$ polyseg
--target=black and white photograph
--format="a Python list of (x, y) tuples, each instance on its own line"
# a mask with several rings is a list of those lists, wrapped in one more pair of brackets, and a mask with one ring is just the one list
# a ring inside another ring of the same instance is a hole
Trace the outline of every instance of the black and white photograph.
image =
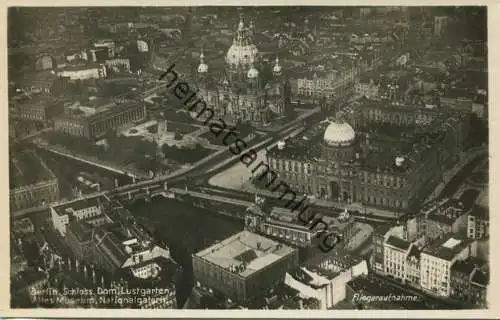
[(5, 272), (10, 274), (10, 309), (197, 309), (200, 315), (209, 310), (416, 310), (486, 310), (492, 307), (490, 284), (489, 113), (487, 6), (290, 6), (222, 6), (85, 6), (84, 2), (75, 7), (8, 7), (5, 85), (8, 95), (9, 221)]

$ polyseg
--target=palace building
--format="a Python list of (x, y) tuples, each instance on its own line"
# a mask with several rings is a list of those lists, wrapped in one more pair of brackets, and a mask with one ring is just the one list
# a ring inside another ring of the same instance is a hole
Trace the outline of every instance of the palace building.
[[(233, 42), (225, 57), (225, 69), (222, 75), (210, 72), (209, 61), (205, 61), (205, 54), (201, 52), (196, 81), (199, 92), (198, 96), (206, 102), (207, 106), (213, 109), (216, 116), (230, 123), (241, 121), (257, 124), (265, 124), (277, 117), (285, 116), (290, 114), (290, 96), (291, 88), (287, 77), (284, 72), (277, 56), (273, 67), (265, 64), (253, 40), (254, 36), (254, 27), (252, 22), (247, 28), (242, 20), (240, 20)], [(272, 76), (267, 78), (261, 74), (265, 68), (272, 68)]]
[[(268, 178), (275, 180), (277, 175), (295, 191), (309, 194), (321, 199), (336, 201), (344, 204), (359, 204), (365, 207), (372, 207), (400, 213), (411, 211), (429, 195), (438, 183), (443, 171), (453, 165), (464, 146), (466, 118), (443, 114), (437, 115), (427, 121), (415, 121), (419, 118), (413, 114), (404, 120), (401, 118), (407, 113), (423, 113), (416, 107), (407, 106), (405, 113), (401, 113), (400, 106), (387, 106), (384, 111), (385, 115), (380, 112), (366, 119), (359, 110), (350, 110), (350, 114), (346, 112), (339, 112), (335, 120), (324, 121), (322, 125), (312, 129), (304, 135), (284, 141), (267, 151), (267, 162), (275, 175), (268, 171)], [(372, 123), (369, 127), (364, 126), (368, 120)], [(385, 121), (394, 120), (391, 124)], [(354, 124), (354, 128), (346, 120)]]

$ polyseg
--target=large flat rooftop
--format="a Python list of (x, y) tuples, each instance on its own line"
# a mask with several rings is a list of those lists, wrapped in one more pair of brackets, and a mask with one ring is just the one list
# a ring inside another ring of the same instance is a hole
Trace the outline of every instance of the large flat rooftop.
[(247, 277), (260, 270), (293, 253), (295, 249), (259, 235), (248, 231), (242, 231), (218, 243), (195, 254), (197, 256), (216, 265), (230, 270), (234, 266), (246, 265), (246, 267), (239, 269), (236, 273), (243, 277)]
[(41, 158), (33, 151), (26, 151), (22, 152), (17, 152), (10, 155), (9, 164), (9, 175), (10, 189), (13, 189), (27, 186), (55, 178), (54, 174), (52, 172), (45, 164)]

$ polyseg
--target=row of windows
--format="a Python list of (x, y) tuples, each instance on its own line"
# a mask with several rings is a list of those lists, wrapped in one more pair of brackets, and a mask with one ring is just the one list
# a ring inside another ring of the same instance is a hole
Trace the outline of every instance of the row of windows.
[(387, 266), (392, 269), (396, 270), (400, 271), (399, 270), (403, 271), (405, 269), (404, 266), (404, 265), (397, 263), (392, 262), (388, 260), (386, 260), (386, 266)]
[(199, 262), (195, 262), (195, 268), (197, 265), (197, 269), (202, 275), (202, 277), (208, 278), (211, 282), (220, 283), (225, 287), (231, 287), (235, 290), (238, 290), (238, 285), (240, 288), (240, 290), (243, 290), (243, 281), (237, 281), (237, 278), (227, 270), (226, 272), (223, 271), (214, 266), (209, 265), (200, 260)]
[(428, 278), (427, 281), (421, 281), (427, 286), (431, 285), (430, 286), (434, 285), (435, 286), (441, 285), (442, 287), (446, 288), (448, 284), (447, 283), (447, 277), (445, 277), (444, 281), (439, 281), (442, 279), (432, 278)]
[(104, 132), (109, 129), (126, 123), (132, 121), (138, 120), (145, 116), (143, 107), (138, 109), (129, 111), (116, 115), (109, 119), (99, 121), (91, 125), (90, 128), (92, 134), (96, 134)]
[(311, 232), (307, 232), (290, 229), (277, 226), (267, 225), (263, 228), (266, 233), (266, 234), (288, 239), (289, 240), (303, 242), (310, 241), (311, 239)]
[(396, 276), (394, 277), (402, 278), (404, 277), (404, 273), (399, 271), (400, 270), (391, 269), (393, 268), (386, 267), (386, 273), (390, 274)]
[(373, 183), (384, 184), (390, 185), (394, 185), (394, 183), (397, 185), (402, 185), (406, 183), (405, 179), (398, 176), (386, 175), (385, 174), (368, 172), (364, 171), (365, 172), (360, 172), (360, 176), (362, 181), (369, 181), (367, 182), (373, 181)]
[(275, 159), (271, 159), (270, 158), (272, 167), (277, 169), (277, 171), (289, 171), (297, 173), (308, 174), (312, 173), (311, 172), (311, 166), (309, 163), (293, 162), (289, 160), (290, 161)]
[(450, 270), (433, 266), (425, 266), (425, 272), (430, 274), (431, 276), (433, 275), (437, 275), (448, 276)]
[(57, 185), (52, 185), (41, 189), (23, 191), (23, 192), (10, 193), (10, 202), (12, 206), (15, 210), (26, 208), (34, 206), (41, 205), (43, 201), (53, 201), (57, 200), (59, 194)]
[(60, 128), (64, 129), (67, 128), (82, 128), (82, 127), (81, 123), (77, 123), (69, 121), (57, 120), (55, 124), (56, 124), (56, 128)]
[(394, 249), (387, 249), (386, 251), (385, 249), (386, 255), (387, 257), (396, 258), (401, 258), (401, 259), (405, 257), (405, 253), (393, 250)]
[(404, 188), (404, 184), (402, 180), (393, 178), (394, 177), (387, 177), (383, 178), (381, 177), (373, 180), (369, 178), (370, 177), (365, 178), (361, 175), (361, 182), (368, 184), (383, 186), (389, 188)]
[(365, 195), (364, 199), (367, 203), (382, 206), (397, 208), (401, 208), (403, 209), (407, 207), (407, 203), (405, 201), (395, 200), (388, 198), (383, 197), (369, 196)]
[(289, 176), (285, 175), (283, 177), (284, 182), (285, 181), (286, 181), (291, 190), (297, 193), (304, 193), (313, 194), (313, 191), (310, 183), (307, 185), (302, 184), (298, 184), (290, 183), (291, 180)]
[(353, 79), (347, 79), (347, 80), (340, 82), (333, 86), (327, 87), (311, 86), (313, 85), (302, 86), (298, 85), (298, 93), (304, 95), (309, 95), (309, 96), (315, 93), (319, 93), (324, 94), (329, 92), (331, 93), (340, 94), (347, 86), (351, 84), (351, 80)]

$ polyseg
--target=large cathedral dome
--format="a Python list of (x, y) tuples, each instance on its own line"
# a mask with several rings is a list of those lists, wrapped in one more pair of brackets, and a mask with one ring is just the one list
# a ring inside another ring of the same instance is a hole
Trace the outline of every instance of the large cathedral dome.
[(355, 131), (348, 123), (344, 122), (336, 121), (338, 122), (333, 122), (329, 124), (324, 134), (324, 140), (326, 144), (333, 147), (346, 146), (350, 145), (355, 139)]
[(229, 49), (226, 55), (226, 62), (229, 66), (234, 67), (241, 67), (248, 68), (255, 62), (259, 52), (257, 48), (252, 41), (252, 36), (249, 29), (245, 27), (243, 21), (240, 21), (238, 29), (235, 37), (234, 38), (233, 43)]

